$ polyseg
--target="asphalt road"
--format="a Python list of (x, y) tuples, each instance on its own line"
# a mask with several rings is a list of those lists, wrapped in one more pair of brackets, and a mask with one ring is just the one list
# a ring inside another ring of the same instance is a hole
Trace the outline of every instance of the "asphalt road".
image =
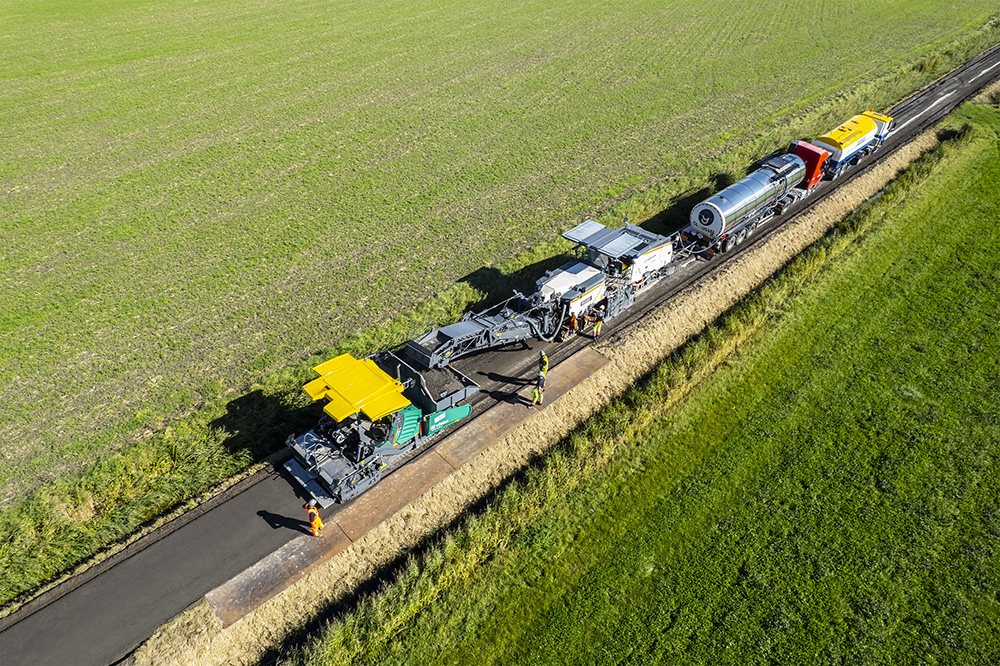
[[(305, 531), (301, 498), (294, 483), (277, 473), (261, 474), (249, 487), (182, 520), (142, 547), (56, 590), (0, 622), (0, 665), (113, 664), (125, 658), (162, 624), (199, 601), (211, 590)], [(890, 111), (897, 120), (897, 129), (884, 146), (882, 155), (934, 123), (1000, 75), (1000, 46), (980, 56)], [(522, 378), (529, 378), (537, 360), (538, 343), (478, 354), (455, 362), (455, 366), (483, 387), (474, 403), (475, 415), (523, 386)], [(628, 313), (607, 325), (609, 337), (660, 307), (684, 286), (727, 261), (725, 256), (710, 260), (690, 263), (648, 292)], [(590, 341), (580, 335), (571, 342), (544, 346), (555, 364)], [(825, 194), (818, 191), (800, 214)], [(795, 216), (770, 224), (776, 228)], [(840, 187), (851, 178), (844, 177), (835, 184)], [(821, 185), (828, 194), (834, 184)]]

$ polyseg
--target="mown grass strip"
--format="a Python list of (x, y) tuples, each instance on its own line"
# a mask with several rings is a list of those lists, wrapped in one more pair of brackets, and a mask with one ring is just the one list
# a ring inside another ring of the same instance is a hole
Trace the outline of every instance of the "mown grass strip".
[(991, 663), (1000, 657), (1000, 523), (998, 447), (1000, 440), (1000, 340), (996, 326), (1000, 273), (995, 250), (1000, 113), (968, 106), (964, 117), (973, 123), (914, 164), (876, 201), (848, 218), (839, 228), (643, 383), (597, 415), (490, 505), (398, 571), (394, 582), (327, 626), (308, 646), (287, 656), (290, 663), (659, 663), (680, 658), (692, 663), (803, 662), (905, 662), (916, 653), (943, 663)]

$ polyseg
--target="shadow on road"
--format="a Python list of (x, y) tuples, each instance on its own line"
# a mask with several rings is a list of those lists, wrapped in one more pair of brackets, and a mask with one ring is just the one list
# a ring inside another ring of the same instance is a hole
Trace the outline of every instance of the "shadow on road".
[(494, 372), (485, 372), (481, 371), (476, 374), (482, 377), (486, 377), (489, 381), (516, 386), (525, 386), (534, 383), (535, 377), (513, 377)]
[(311, 535), (311, 531), (308, 523), (304, 520), (287, 517), (264, 510), (259, 510), (257, 515), (262, 517), (267, 524), (273, 529), (288, 529), (300, 532), (307, 535)]

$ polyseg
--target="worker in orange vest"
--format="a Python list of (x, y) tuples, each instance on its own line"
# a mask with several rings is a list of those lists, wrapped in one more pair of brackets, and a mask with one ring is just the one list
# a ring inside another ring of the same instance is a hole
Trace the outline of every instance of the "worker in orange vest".
[(310, 499), (304, 506), (307, 510), (307, 515), (312, 531), (312, 536), (316, 537), (320, 536), (320, 530), (324, 529), (325, 526), (319, 514), (317, 507), (317, 503), (315, 499)]

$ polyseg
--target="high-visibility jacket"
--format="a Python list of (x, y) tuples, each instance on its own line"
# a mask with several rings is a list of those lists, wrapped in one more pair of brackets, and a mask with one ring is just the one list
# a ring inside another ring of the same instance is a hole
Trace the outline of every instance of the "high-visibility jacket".
[(319, 536), (319, 532), (325, 527), (316, 507), (307, 507), (307, 513), (313, 536)]

